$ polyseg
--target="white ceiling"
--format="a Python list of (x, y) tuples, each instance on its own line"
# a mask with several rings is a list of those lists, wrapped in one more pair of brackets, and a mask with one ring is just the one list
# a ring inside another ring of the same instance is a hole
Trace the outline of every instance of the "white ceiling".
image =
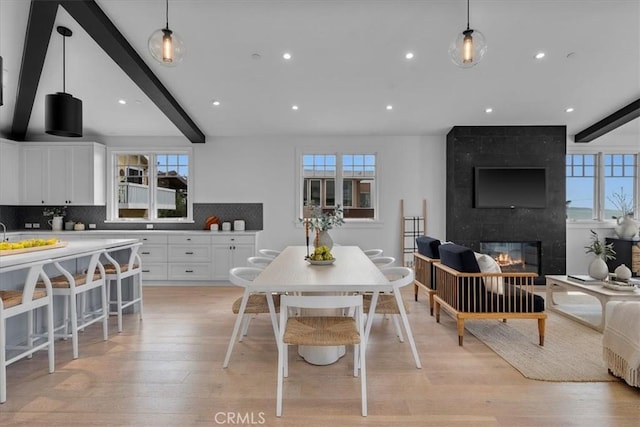
[[(640, 97), (640, 0), (471, 0), (471, 27), (484, 32), (489, 49), (482, 63), (470, 69), (459, 69), (450, 61), (447, 51), (450, 41), (467, 26), (465, 0), (234, 0), (169, 0), (169, 27), (184, 38), (187, 51), (184, 61), (172, 69), (153, 61), (147, 49), (147, 39), (154, 30), (164, 26), (164, 0), (96, 0), (100, 6), (207, 137), (245, 135), (442, 135), (455, 125), (566, 125), (571, 136)], [(64, 10), (59, 8), (55, 25), (65, 25), (75, 32), (67, 42), (67, 91), (84, 102), (84, 135), (178, 135), (182, 134)], [(0, 0), (0, 54), (4, 59), (4, 106), (0, 107), (0, 134), (6, 136), (10, 131), (30, 2), (23, 0)], [(62, 38), (54, 29), (26, 137), (36, 138), (44, 133), (44, 95), (62, 90)], [(640, 135), (640, 119), (616, 130), (623, 133)], [(538, 50), (546, 51), (546, 58), (537, 62), (532, 58)], [(413, 62), (403, 58), (406, 50), (416, 53)], [(281, 58), (286, 50), (294, 57), (288, 62)], [(223, 103), (217, 108), (210, 104), (214, 98)], [(123, 106), (117, 102), (121, 97), (129, 102)], [(572, 114), (564, 111), (570, 106), (576, 109)], [(490, 105), (493, 114), (483, 112)], [(301, 107), (293, 112), (293, 103)]]

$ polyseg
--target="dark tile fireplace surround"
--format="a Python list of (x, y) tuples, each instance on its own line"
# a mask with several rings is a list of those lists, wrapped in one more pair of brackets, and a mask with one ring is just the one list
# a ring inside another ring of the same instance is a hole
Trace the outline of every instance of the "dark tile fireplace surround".
[[(447, 158), (446, 239), (482, 252), (481, 242), (531, 242), (538, 250), (536, 272), (541, 276), (536, 283), (543, 284), (545, 274), (565, 274), (566, 268), (565, 174), (566, 126), (456, 126), (447, 134)], [(474, 208), (474, 167), (545, 167), (547, 171), (547, 203), (545, 208)], [(525, 251), (530, 253), (533, 248), (523, 249), (518, 243), (516, 252)], [(529, 264), (528, 269), (535, 268)]]

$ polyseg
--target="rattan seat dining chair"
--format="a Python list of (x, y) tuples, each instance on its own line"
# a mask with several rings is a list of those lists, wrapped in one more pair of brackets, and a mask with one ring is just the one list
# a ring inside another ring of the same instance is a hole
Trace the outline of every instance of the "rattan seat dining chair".
[[(366, 336), (364, 331), (363, 304), (362, 295), (343, 295), (323, 296), (313, 295), (293, 296), (283, 295), (281, 299), (280, 314), (280, 330), (278, 336), (278, 359), (276, 416), (280, 417), (282, 413), (283, 383), (284, 377), (288, 377), (288, 345), (318, 346), (331, 346), (354, 345), (353, 374), (354, 378), (360, 374), (362, 415), (367, 417), (366, 364)], [(291, 315), (296, 311), (289, 308), (302, 309), (340, 309), (344, 312), (351, 312), (354, 316), (299, 316)]]
[[(405, 286), (412, 284), (415, 276), (413, 270), (407, 267), (387, 267), (380, 270), (390, 282), (392, 288), (392, 292), (379, 294), (374, 313), (377, 314), (389, 315), (393, 319), (400, 342), (404, 342), (402, 335), (402, 330), (400, 323), (404, 325), (405, 332), (410, 343), (411, 349), (413, 353), (417, 368), (421, 368), (421, 363), (417, 351), (411, 329), (406, 315), (408, 311), (408, 307), (402, 298), (400, 289)], [(372, 295), (367, 294), (363, 296), (364, 302), (363, 302), (365, 314), (369, 312), (372, 299)], [(366, 334), (368, 338), (370, 333), (370, 329), (373, 322), (368, 321)], [(399, 308), (402, 303), (402, 310)]]
[(282, 252), (277, 250), (271, 249), (260, 249), (258, 252), (263, 256), (271, 258), (275, 258)]
[(235, 300), (232, 306), (232, 312), (238, 315), (229, 343), (223, 366), (225, 368), (228, 366), (236, 339), (240, 333), (238, 341), (242, 341), (242, 337), (246, 335), (252, 317), (258, 314), (269, 314), (271, 320), (275, 338), (277, 338), (278, 330), (276, 313), (278, 312), (280, 304), (280, 295), (272, 295), (274, 306), (274, 313), (269, 310), (267, 295), (263, 293), (250, 293), (247, 287), (263, 270), (259, 268), (251, 267), (234, 267), (229, 272), (229, 278), (232, 284), (239, 286), (245, 289), (243, 296)]
[(382, 256), (383, 254), (383, 249), (370, 249), (366, 250), (363, 250), (363, 251), (369, 258), (373, 258)]
[(268, 265), (275, 259), (270, 257), (264, 256), (252, 256), (247, 258), (247, 262), (248, 266), (263, 269)]
[(390, 256), (380, 256), (372, 258), (371, 257), (371, 261), (380, 269), (392, 266), (395, 262), (395, 258)]

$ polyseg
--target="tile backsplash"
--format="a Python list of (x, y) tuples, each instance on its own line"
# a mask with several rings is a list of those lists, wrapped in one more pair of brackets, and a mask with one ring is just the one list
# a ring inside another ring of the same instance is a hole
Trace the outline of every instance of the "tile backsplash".
[[(194, 223), (153, 223), (155, 230), (202, 230), (207, 217), (214, 215), (222, 221), (245, 220), (245, 230), (263, 230), (263, 203), (198, 203), (193, 205)], [(105, 223), (106, 213), (106, 206), (68, 206), (65, 221), (79, 221), (85, 224), (96, 224), (96, 229), (107, 230), (141, 230), (146, 229), (146, 223)], [(25, 230), (25, 223), (38, 223), (43, 230), (51, 229), (46, 221), (50, 218), (43, 215), (44, 206), (0, 206), (0, 221), (6, 225), (8, 231)]]

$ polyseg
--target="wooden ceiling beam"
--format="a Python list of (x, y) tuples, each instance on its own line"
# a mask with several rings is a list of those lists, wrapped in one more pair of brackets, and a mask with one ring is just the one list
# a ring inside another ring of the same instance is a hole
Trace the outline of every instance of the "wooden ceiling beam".
[(634, 119), (640, 117), (640, 99), (637, 99), (629, 104), (580, 132), (577, 133), (574, 137), (574, 141), (577, 143), (587, 143), (625, 124)]
[(59, 2), (65, 9), (115, 62), (143, 91), (192, 143), (205, 143), (205, 135), (170, 93), (97, 4), (93, 1), (64, 0)]
[(58, 7), (58, 1), (52, 1), (32, 0), (31, 2), (27, 27), (23, 52), (10, 138), (22, 142), (25, 138), (30, 118), (51, 35), (54, 25)]

